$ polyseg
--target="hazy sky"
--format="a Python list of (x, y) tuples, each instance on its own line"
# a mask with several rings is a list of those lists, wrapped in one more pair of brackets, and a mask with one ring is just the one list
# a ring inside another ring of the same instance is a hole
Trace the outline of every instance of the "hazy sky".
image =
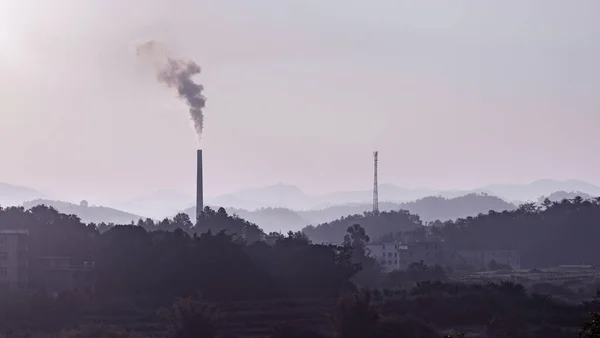
[(196, 60), (205, 70), (197, 79), (206, 86), (207, 103), (204, 140), (205, 184), (207, 196), (278, 182), (294, 184), (311, 193), (371, 187), (373, 148), (379, 148), (381, 181), (412, 187), (470, 188), (491, 183), (524, 182), (540, 178), (576, 178), (600, 183), (597, 136), (600, 125), (600, 19), (600, 1), (592, 0), (403, 1), (399, 0), (213, 0), (209, 1), (137, 0), (0, 0), (0, 181), (39, 188), (69, 199), (87, 198), (91, 201), (122, 200), (157, 189), (174, 189), (188, 193), (194, 192), (196, 142), (186, 109), (173, 92), (161, 86), (132, 53), (133, 40), (153, 38), (164, 42), (178, 55)]

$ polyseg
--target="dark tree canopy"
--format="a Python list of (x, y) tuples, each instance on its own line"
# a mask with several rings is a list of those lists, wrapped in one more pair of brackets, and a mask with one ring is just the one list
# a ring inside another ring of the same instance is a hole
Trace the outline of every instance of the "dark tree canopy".
[(29, 230), (29, 253), (31, 262), (35, 262), (37, 257), (48, 256), (71, 257), (74, 262), (94, 261), (97, 280), (97, 293), (106, 297), (130, 297), (137, 300), (162, 302), (179, 297), (193, 296), (200, 293), (213, 300), (231, 300), (281, 297), (286, 296), (336, 296), (356, 272), (347, 249), (333, 246), (313, 245), (304, 233), (298, 232), (282, 236), (272, 246), (265, 244), (263, 231), (255, 225), (236, 216), (229, 216), (223, 208), (216, 211), (206, 207), (195, 227), (186, 214), (178, 214), (173, 218), (160, 221), (142, 220), (136, 225), (101, 225), (103, 232), (98, 231), (99, 226), (93, 224), (85, 225), (76, 216), (60, 214), (54, 209), (43, 206), (37, 206), (29, 210), (21, 208), (0, 208), (0, 228)]
[(312, 240), (316, 242), (336, 243), (340, 243), (346, 234), (348, 227), (359, 223), (366, 231), (368, 236), (373, 239), (378, 238), (386, 234), (415, 229), (424, 226), (419, 217), (404, 210), (399, 211), (381, 212), (378, 213), (366, 212), (361, 215), (353, 215), (341, 218), (335, 221), (314, 226), (308, 226), (302, 230)]
[[(76, 216), (62, 214), (51, 208), (40, 206), (27, 210), (20, 208), (0, 208), (0, 229), (27, 229), (29, 233), (28, 254), (32, 262), (39, 256), (68, 256), (75, 262), (95, 261), (96, 292), (93, 298), (82, 299), (67, 291), (55, 299), (46, 296), (35, 274), (29, 281), (31, 289), (26, 299), (10, 303), (4, 297), (0, 303), (0, 333), (8, 329), (46, 330), (51, 333), (69, 327), (68, 336), (129, 337), (129, 332), (118, 327), (88, 326), (75, 327), (93, 318), (104, 321), (106, 314), (121, 313), (116, 322), (129, 324), (129, 318), (153, 318), (155, 326), (162, 326), (167, 336), (216, 336), (221, 327), (213, 321), (214, 303), (231, 308), (268, 301), (278, 305), (270, 315), (264, 306), (256, 313), (238, 312), (228, 319), (244, 317), (267, 323), (273, 318), (298, 319), (303, 323), (303, 331), (288, 326), (274, 332), (274, 336), (325, 337), (321, 332), (313, 332), (313, 318), (295, 310), (308, 300), (328, 304), (330, 332), (339, 337), (441, 337), (441, 329), (452, 327), (483, 327), (491, 337), (569, 337), (584, 324), (581, 333), (591, 337), (597, 335), (598, 320), (599, 300), (582, 303), (563, 302), (534, 292), (550, 292), (565, 296), (574, 295), (559, 285), (539, 285), (530, 292), (522, 285), (509, 282), (482, 284), (456, 283), (442, 267), (414, 263), (407, 270), (383, 276), (375, 261), (367, 255), (366, 244), (371, 241), (372, 232), (395, 237), (394, 229), (404, 230), (402, 239), (437, 238), (456, 248), (513, 248), (521, 250), (523, 263), (534, 267), (585, 261), (591, 264), (599, 264), (600, 250), (596, 243), (600, 233), (596, 220), (600, 218), (600, 200), (571, 199), (558, 202), (544, 201), (543, 205), (525, 204), (512, 212), (492, 213), (424, 227), (417, 217), (404, 212), (357, 216), (335, 222), (335, 227), (345, 226), (337, 241), (346, 244), (341, 246), (313, 244), (305, 232), (271, 233), (267, 236), (255, 225), (221, 210), (206, 209), (195, 226), (185, 214), (159, 221), (142, 220), (136, 225), (83, 224)], [(158, 309), (167, 309), (168, 318), (162, 322), (157, 317)], [(360, 286), (372, 287), (375, 291), (357, 291)], [(344, 295), (336, 308), (330, 301)], [(409, 223), (395, 224), (394, 219)], [(368, 221), (363, 224), (351, 220)]]
[(600, 236), (600, 199), (584, 199), (577, 197), (570, 200), (566, 199), (559, 202), (543, 201), (541, 205), (532, 203), (524, 204), (514, 211), (494, 212), (441, 223), (427, 229), (428, 235), (444, 241), (447, 245), (457, 249), (515, 249), (521, 252), (521, 266), (529, 268), (575, 264), (585, 264), (596, 265), (600, 264), (600, 247), (597, 243)]

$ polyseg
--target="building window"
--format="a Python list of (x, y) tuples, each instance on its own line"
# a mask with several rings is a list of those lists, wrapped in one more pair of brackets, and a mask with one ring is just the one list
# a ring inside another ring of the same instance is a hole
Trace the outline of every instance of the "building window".
[(392, 252), (388, 253), (388, 257), (392, 257), (392, 253), (390, 253)]
[(0, 235), (0, 245), (3, 245), (7, 243), (7, 238), (9, 238), (5, 235)]
[(0, 252), (0, 262), (6, 262), (8, 259), (8, 254), (5, 252)]
[(8, 269), (5, 267), (0, 267), (0, 277), (6, 277), (8, 274)]
[(393, 255), (396, 257), (398, 257), (398, 253), (397, 252)]

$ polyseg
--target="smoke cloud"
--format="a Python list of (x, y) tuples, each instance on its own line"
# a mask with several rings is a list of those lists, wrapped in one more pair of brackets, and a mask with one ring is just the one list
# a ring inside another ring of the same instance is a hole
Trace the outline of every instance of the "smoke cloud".
[(192, 77), (201, 73), (201, 67), (193, 61), (182, 59), (177, 59), (170, 56), (166, 49), (153, 40), (142, 43), (139, 43), (136, 47), (136, 53), (138, 57), (148, 58), (156, 68), (158, 81), (164, 84), (170, 88), (175, 88), (179, 96), (189, 107), (189, 113), (194, 125), (197, 137), (199, 143), (202, 135), (204, 119), (203, 109), (207, 100), (203, 94), (204, 86), (193, 81)]

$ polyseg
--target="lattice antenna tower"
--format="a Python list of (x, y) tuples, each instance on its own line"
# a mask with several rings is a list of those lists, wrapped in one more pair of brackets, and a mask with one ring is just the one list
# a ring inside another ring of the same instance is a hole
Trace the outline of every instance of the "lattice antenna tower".
[(373, 213), (379, 213), (379, 209), (378, 190), (378, 151), (373, 152), (374, 158), (374, 172), (373, 193)]

